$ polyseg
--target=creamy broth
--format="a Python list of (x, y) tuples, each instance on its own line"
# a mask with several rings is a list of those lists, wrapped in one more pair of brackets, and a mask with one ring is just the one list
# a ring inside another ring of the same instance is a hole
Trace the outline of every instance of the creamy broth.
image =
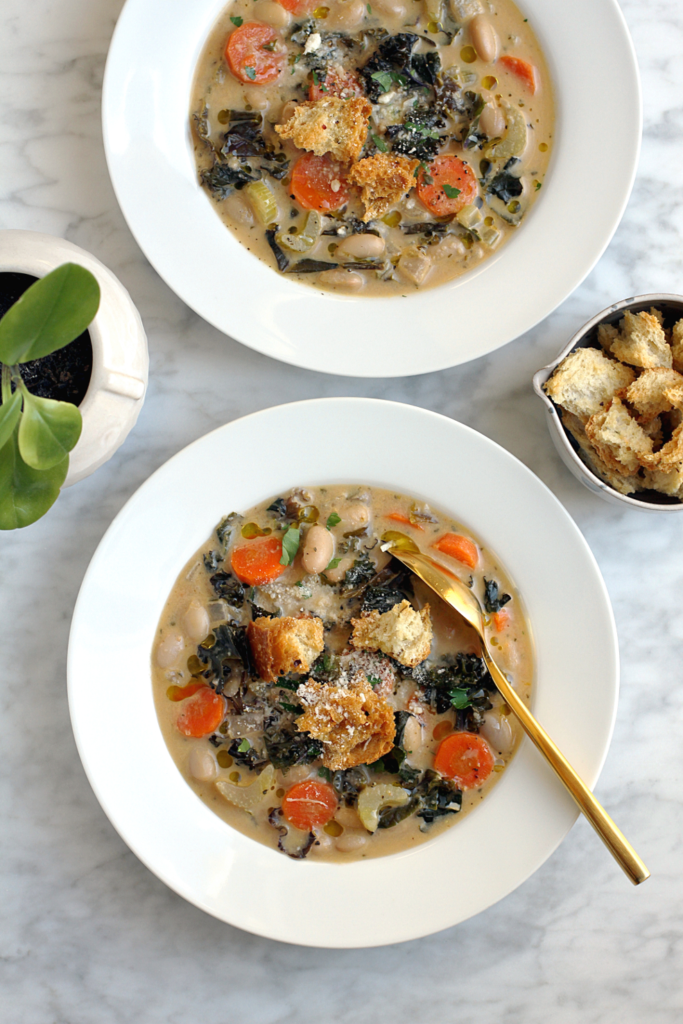
[[(183, 568), (162, 613), (152, 653), (153, 689), (161, 730), (176, 766), (197, 795), (225, 822), (251, 838), (295, 856), (345, 861), (394, 853), (433, 838), (472, 809), (503, 774), (520, 740), (519, 730), (482, 666), (478, 639), (472, 630), (381, 548), (388, 530), (409, 538), (470, 581), (482, 602), (488, 586), (489, 607), (501, 607), (486, 618), (498, 661), (519, 694), (528, 702), (533, 670), (530, 638), (521, 598), (495, 557), (453, 520), (408, 497), (371, 487), (313, 487), (298, 489), (226, 520)], [(382, 758), (354, 759), (349, 767), (340, 768), (342, 754), (319, 733), (297, 729), (296, 722), (310, 708), (310, 690), (344, 697), (360, 674), (370, 707), (392, 725)], [(306, 667), (294, 661), (294, 670), (269, 681), (259, 677), (254, 636), (266, 623), (295, 629), (316, 627), (323, 639)], [(392, 656), (361, 646), (356, 625), (385, 620), (401, 607), (416, 620), (430, 619), (433, 636), (409, 668), (405, 651)], [(469, 782), (469, 788), (435, 770), (442, 745), (466, 734), (490, 759), (483, 784)], [(322, 785), (335, 806), (325, 824), (297, 830), (286, 817), (288, 802), (301, 784)], [(243, 559), (267, 547), (277, 547), (276, 578), (256, 586), (238, 582), (236, 571), (244, 578)], [(188, 708), (205, 696), (218, 707), (218, 717), (187, 734)], [(455, 536), (466, 546), (458, 559), (446, 553), (446, 538)], [(368, 827), (367, 803), (374, 800), (380, 816)], [(252, 668), (245, 671), (244, 644), (251, 650)], [(402, 801), (410, 813), (403, 821), (395, 810)], [(288, 566), (279, 564), (285, 550), (293, 556)], [(474, 552), (475, 568), (462, 562)], [(321, 571), (309, 571), (322, 556)], [(295, 532), (300, 546), (291, 547)]]
[[(191, 120), (198, 175), (222, 220), (251, 253), (300, 282), (324, 289), (376, 296), (406, 295), (419, 288), (436, 286), (470, 271), (492, 255), (517, 231), (542, 187), (551, 153), (554, 125), (552, 89), (548, 69), (531, 26), (511, 0), (482, 3), (477, 0), (383, 0), (367, 5), (358, 0), (332, 0), (308, 13), (292, 14), (271, 0), (233, 0), (212, 30), (197, 67), (191, 103)], [(337, 209), (302, 204), (301, 194), (293, 195), (292, 173), (303, 157), (317, 159), (277, 133), (274, 126), (287, 123), (297, 105), (334, 96), (367, 95), (371, 105), (367, 138), (359, 161), (386, 153), (417, 160), (410, 188), (369, 221), (357, 188), (344, 186), (348, 163), (333, 164), (349, 200)], [(261, 84), (237, 80), (225, 57), (227, 40), (256, 21), (271, 28), (273, 53), (281, 53), (282, 67), (274, 80)], [(415, 35), (404, 72), (381, 58), (382, 46), (393, 47), (397, 35)], [(464, 161), (467, 179), (446, 179), (434, 200), (435, 168), (448, 156)], [(267, 191), (267, 210), (252, 192), (256, 176)], [(330, 265), (305, 274), (294, 269), (305, 262)], [(389, 71), (362, 75), (372, 59)], [(420, 188), (434, 180), (427, 207)], [(311, 228), (310, 210), (321, 213)], [(299, 251), (287, 248), (293, 235)]]

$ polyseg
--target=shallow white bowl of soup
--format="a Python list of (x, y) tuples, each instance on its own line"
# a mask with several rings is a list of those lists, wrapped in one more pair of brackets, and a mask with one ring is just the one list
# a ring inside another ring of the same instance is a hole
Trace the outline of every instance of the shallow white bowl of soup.
[(105, 78), (103, 101), (104, 139), (110, 174), (125, 217), (144, 252), (168, 285), (191, 307), (219, 329), (260, 352), (309, 369), (356, 376), (397, 376), (443, 369), (489, 353), (532, 327), (566, 298), (592, 268), (610, 240), (623, 213), (635, 173), (641, 130), (641, 103), (635, 54), (616, 0), (578, 0), (570, 5), (549, 4), (543, 0), (526, 0), (519, 8), (531, 21), (550, 68), (556, 103), (556, 128), (553, 156), (541, 195), (514, 238), (472, 272), (435, 288), (385, 299), (320, 292), (280, 275), (245, 249), (225, 227), (198, 183), (188, 116), (194, 71), (208, 35), (225, 5), (223, 0), (127, 0), (112, 41)]
[[(77, 745), (93, 789), (117, 831), (142, 861), (176, 892), (221, 920), (271, 938), (313, 946), (360, 947), (403, 941), (441, 930), (478, 913), (515, 889), (552, 854), (577, 817), (575, 805), (532, 745), (525, 740), (497, 786), (471, 814), (427, 843), (394, 855), (350, 863), (294, 861), (232, 829), (201, 801), (178, 772), (159, 728), (151, 682), (150, 655), (160, 615), (179, 571), (225, 513), (246, 508), (303, 480), (324, 484), (350, 482), (395, 489), (441, 508), (488, 545), (518, 587), (533, 634), (536, 672), (531, 691), (533, 711), (590, 786), (594, 786), (609, 746), (618, 694), (618, 658), (615, 626), (604, 584), (585, 540), (558, 501), (532, 473), (502, 448), (462, 424), (414, 407), (366, 399), (324, 399), (268, 409), (224, 426), (189, 446), (160, 468), (129, 501), (105, 535), (85, 577), (74, 615), (68, 658), (69, 702)], [(334, 439), (334, 445), (292, 444), (283, 460), (280, 438), (302, 435)], [(385, 438), (401, 438), (394, 446), (372, 441)]]

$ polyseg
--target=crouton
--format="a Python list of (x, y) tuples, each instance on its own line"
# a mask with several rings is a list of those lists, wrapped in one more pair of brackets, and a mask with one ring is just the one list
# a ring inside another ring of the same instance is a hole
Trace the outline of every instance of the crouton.
[(309, 150), (319, 156), (329, 153), (344, 164), (358, 159), (367, 136), (368, 120), (373, 108), (368, 100), (362, 97), (343, 99), (336, 96), (326, 96), (319, 100), (302, 102), (298, 105), (287, 122), (282, 125), (275, 125), (275, 131), (284, 139), (291, 139), (298, 148)]
[(323, 765), (333, 771), (375, 762), (394, 748), (395, 724), (393, 707), (384, 699), (376, 694), (363, 673), (359, 671), (352, 679), (344, 677), (334, 683), (322, 684), (312, 679), (298, 687), (296, 694), (305, 711), (296, 720), (297, 730), (308, 733), (323, 744)]
[(601, 460), (610, 468), (622, 476), (628, 476), (637, 472), (641, 466), (648, 465), (652, 457), (653, 449), (653, 441), (631, 415), (619, 398), (614, 398), (608, 408), (593, 415), (587, 422), (585, 426), (586, 435), (593, 445)]
[(598, 342), (606, 353), (610, 354), (612, 344), (619, 338), (619, 330), (613, 324), (600, 324), (597, 329), (597, 338)]
[(646, 369), (625, 390), (624, 394), (626, 399), (635, 409), (638, 413), (640, 422), (644, 424), (672, 408), (674, 403), (667, 397), (666, 391), (673, 386), (683, 386), (683, 376), (674, 370), (663, 367), (659, 367), (652, 369)]
[(350, 644), (359, 649), (374, 651), (379, 650), (393, 658), (401, 664), (410, 667), (415, 667), (427, 658), (431, 650), (432, 634), (431, 618), (428, 604), (419, 612), (414, 609), (406, 599), (383, 614), (375, 610), (358, 619), (351, 619), (352, 629)]
[(677, 371), (683, 373), (683, 318), (672, 327), (671, 339), (673, 366)]
[(672, 469), (668, 470), (654, 469), (645, 471), (643, 483), (643, 487), (653, 489), (663, 494), (683, 498), (683, 462), (675, 465)]
[(256, 668), (260, 678), (268, 682), (274, 682), (280, 676), (290, 673), (304, 673), (309, 671), (313, 663), (324, 648), (323, 623), (321, 619), (310, 617), (305, 618), (283, 617), (274, 618), (260, 617), (247, 625), (247, 635)]
[(615, 490), (625, 495), (630, 494), (642, 488), (643, 484), (639, 477), (635, 474), (627, 476), (615, 472), (602, 461), (587, 436), (582, 421), (574, 415), (563, 410), (561, 414), (563, 424), (569, 433), (575, 438), (580, 450), (580, 456), (590, 471)]
[(657, 317), (644, 311), (635, 315), (627, 310), (620, 324), (620, 336), (612, 343), (610, 351), (617, 358), (632, 365), (644, 368), (666, 367), (672, 368), (672, 350), (666, 340), (663, 329)]
[(580, 348), (572, 352), (556, 369), (544, 386), (544, 390), (555, 403), (575, 415), (584, 423), (592, 416), (599, 412), (618, 390), (628, 386), (635, 378), (635, 373), (631, 368), (618, 363), (604, 355), (601, 351), (591, 348)]
[(361, 188), (361, 198), (365, 208), (363, 219), (366, 222), (381, 217), (415, 185), (414, 173), (420, 161), (403, 156), (379, 153), (373, 156), (361, 160), (352, 167), (347, 179)]
[(665, 472), (669, 472), (675, 469), (679, 463), (683, 462), (683, 423), (674, 430), (670, 440), (649, 460), (649, 468), (658, 469)]

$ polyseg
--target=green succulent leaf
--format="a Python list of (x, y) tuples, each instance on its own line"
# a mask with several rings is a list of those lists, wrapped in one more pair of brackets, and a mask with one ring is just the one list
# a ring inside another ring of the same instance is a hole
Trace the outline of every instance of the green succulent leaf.
[(82, 418), (79, 409), (70, 403), (37, 397), (24, 389), (24, 411), (19, 424), (18, 441), (21, 457), (28, 466), (36, 470), (48, 470), (62, 462), (78, 441), (82, 427)]
[(0, 530), (8, 530), (26, 527), (42, 517), (55, 502), (67, 474), (69, 462), (68, 456), (55, 466), (45, 471), (35, 470), (25, 464), (19, 453), (17, 429), (0, 451)]
[(2, 449), (9, 439), (13, 432), (21, 414), (22, 400), (22, 396), (19, 391), (15, 391), (11, 398), (0, 406), (0, 449)]
[(32, 284), (0, 320), (0, 361), (12, 365), (40, 358), (60, 349), (80, 335), (94, 319), (100, 300), (100, 289), (96, 278), (86, 269), (76, 264), (66, 263)]

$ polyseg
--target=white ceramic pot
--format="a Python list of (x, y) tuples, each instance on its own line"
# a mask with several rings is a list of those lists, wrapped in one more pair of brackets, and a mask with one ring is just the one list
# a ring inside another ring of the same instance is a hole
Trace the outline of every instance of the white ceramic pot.
[(64, 486), (68, 486), (85, 478), (106, 462), (121, 445), (136, 422), (145, 398), (148, 375), (148, 352), (146, 336), (140, 316), (127, 291), (113, 274), (97, 259), (71, 242), (58, 237), (26, 230), (2, 230), (0, 234), (0, 272), (16, 272), (41, 277), (66, 262), (77, 263), (92, 272), (100, 284), (101, 298), (98, 314), (88, 328), (93, 354), (92, 374), (86, 395), (80, 405), (83, 422), (82, 434), (70, 457), (70, 466)]

